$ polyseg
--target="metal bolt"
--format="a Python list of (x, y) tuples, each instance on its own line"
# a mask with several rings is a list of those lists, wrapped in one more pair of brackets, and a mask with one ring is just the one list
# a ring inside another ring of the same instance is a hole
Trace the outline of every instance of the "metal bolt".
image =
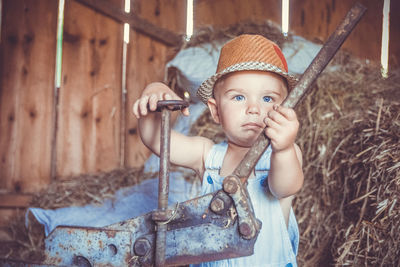
[(82, 256), (79, 255), (74, 257), (73, 262), (74, 266), (81, 267), (92, 267), (92, 266), (89, 260), (86, 258)]
[(108, 245), (108, 251), (110, 256), (114, 256), (116, 255), (118, 251), (117, 247), (113, 244), (109, 244), (111, 245)]
[(251, 227), (250, 226), (247, 222), (244, 222), (239, 225), (239, 229), (240, 235), (241, 233), (244, 237), (244, 238), (248, 239), (252, 238), (252, 232), (253, 232)]
[(218, 213), (225, 209), (225, 204), (223, 200), (219, 197), (217, 197), (211, 202), (210, 207), (213, 212)]
[(238, 188), (238, 183), (236, 178), (232, 176), (228, 177), (226, 177), (223, 182), (223, 189), (226, 193), (231, 194), (233, 194), (237, 192)]
[(134, 251), (136, 255), (141, 256), (145, 256), (149, 251), (151, 247), (151, 245), (149, 241), (145, 238), (139, 238), (134, 244)]

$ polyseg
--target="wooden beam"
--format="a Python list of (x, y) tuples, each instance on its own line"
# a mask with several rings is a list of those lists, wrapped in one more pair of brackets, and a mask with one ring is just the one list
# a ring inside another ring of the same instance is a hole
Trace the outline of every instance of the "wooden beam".
[(166, 29), (159, 27), (136, 15), (132, 13), (129, 14), (124, 12), (122, 9), (114, 5), (106, 0), (74, 0), (121, 23), (129, 23), (132, 28), (137, 31), (141, 33), (149, 36), (156, 40), (161, 42), (169, 46), (176, 46), (180, 45), (183, 39), (180, 35)]

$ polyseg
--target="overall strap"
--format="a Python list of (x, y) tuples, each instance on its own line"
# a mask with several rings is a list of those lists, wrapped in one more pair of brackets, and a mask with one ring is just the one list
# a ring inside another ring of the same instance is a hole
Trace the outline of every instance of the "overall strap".
[[(211, 149), (207, 157), (205, 162), (205, 166), (206, 170), (210, 172), (219, 174), (228, 146), (227, 142), (225, 141), (214, 145)], [(270, 159), (272, 151), (271, 145), (269, 146), (255, 166), (255, 170), (256, 176), (263, 176), (267, 175), (270, 168)]]
[(273, 147), (269, 146), (268, 147), (261, 157), (257, 163), (255, 167), (255, 171), (256, 177), (263, 177), (267, 176), (270, 169), (270, 162), (271, 158), (272, 148)]
[(223, 143), (216, 144), (212, 147), (207, 157), (205, 162), (205, 166), (206, 170), (211, 171), (215, 171), (218, 173), (222, 166), (222, 165), (227, 148), (228, 147), (227, 142), (221, 142)]

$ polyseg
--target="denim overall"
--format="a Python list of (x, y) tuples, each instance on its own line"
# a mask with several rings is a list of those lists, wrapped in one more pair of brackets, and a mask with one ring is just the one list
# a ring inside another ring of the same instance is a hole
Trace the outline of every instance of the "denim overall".
[[(249, 179), (247, 187), (253, 206), (256, 217), (262, 221), (262, 228), (257, 239), (254, 249), (254, 254), (250, 256), (205, 263), (190, 266), (228, 266), (249, 267), (266, 266), (270, 267), (293, 266), (297, 266), (296, 258), (299, 240), (299, 235), (297, 223), (292, 208), (290, 212), (288, 227), (286, 225), (279, 200), (272, 195), (269, 191), (267, 180), (270, 165), (271, 147), (268, 147), (260, 159), (255, 168), (255, 178)], [(206, 160), (205, 165), (206, 170), (203, 177), (202, 188), (202, 195), (210, 193), (218, 190), (222, 188), (223, 177), (218, 176), (221, 168), (228, 145), (224, 142), (213, 146)]]

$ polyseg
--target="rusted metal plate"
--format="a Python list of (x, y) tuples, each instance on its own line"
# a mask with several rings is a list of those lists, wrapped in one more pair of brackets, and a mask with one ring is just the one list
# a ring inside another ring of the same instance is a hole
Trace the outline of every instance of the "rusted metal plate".
[(167, 233), (167, 239), (166, 262), (169, 265), (178, 265), (205, 262), (252, 255), (256, 238), (249, 240), (242, 238), (238, 233), (238, 220), (231, 222), (227, 219), (225, 222), (227, 227), (210, 223), (201, 225), (201, 227), (195, 226), (183, 229), (178, 229)]
[[(168, 208), (173, 217), (167, 225), (165, 259), (165, 265), (189, 264), (252, 255), (258, 232), (252, 239), (246, 239), (238, 232), (238, 221), (236, 209), (231, 198), (223, 190), (219, 191), (172, 206)], [(98, 266), (149, 266), (154, 265), (156, 226), (152, 218), (152, 212), (141, 216), (102, 228), (70, 227), (61, 226), (56, 228), (45, 240), (46, 254), (45, 264), (61, 265)]]
[(128, 266), (131, 258), (131, 232), (127, 231), (121, 231), (104, 229), (81, 227), (72, 227), (60, 226), (53, 231), (45, 241), (46, 258), (45, 263), (48, 264), (67, 266)]

